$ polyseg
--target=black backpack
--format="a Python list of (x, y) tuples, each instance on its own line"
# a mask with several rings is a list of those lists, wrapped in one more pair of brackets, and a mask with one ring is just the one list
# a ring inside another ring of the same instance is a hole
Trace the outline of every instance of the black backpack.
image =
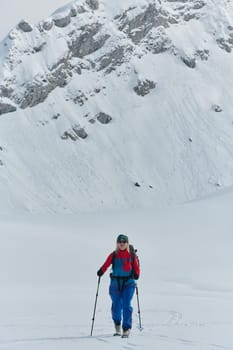
[[(137, 249), (135, 249), (133, 245), (130, 244), (129, 246), (129, 250), (131, 257), (131, 263), (133, 268), (134, 264), (134, 259), (138, 259), (137, 260), (139, 267), (140, 265), (139, 259), (137, 253)], [(116, 251), (114, 251), (112, 257), (112, 269), (114, 269), (116, 255)], [(132, 276), (134, 276), (135, 272), (136, 271), (132, 270)]]

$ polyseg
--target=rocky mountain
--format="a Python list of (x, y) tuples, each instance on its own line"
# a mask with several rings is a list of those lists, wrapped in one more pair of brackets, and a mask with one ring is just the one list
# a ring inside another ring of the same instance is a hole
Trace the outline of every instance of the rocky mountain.
[(233, 184), (233, 69), (232, 65), (233, 33), (233, 6), (230, 0), (201, 0), (120, 0), (115, 3), (104, 0), (77, 0), (58, 10), (49, 18), (33, 26), (23, 19), (0, 44), (0, 209), (6, 211), (11, 208), (34, 211), (70, 212), (92, 210), (99, 208), (126, 208), (158, 206), (192, 200)]

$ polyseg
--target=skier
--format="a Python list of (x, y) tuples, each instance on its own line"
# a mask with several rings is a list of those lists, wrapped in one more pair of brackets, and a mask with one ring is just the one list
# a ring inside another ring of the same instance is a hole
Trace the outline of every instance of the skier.
[(131, 301), (135, 291), (136, 284), (135, 280), (139, 279), (140, 272), (139, 263), (137, 257), (134, 252), (131, 252), (128, 237), (121, 233), (117, 238), (117, 243), (116, 250), (109, 255), (101, 268), (96, 272), (99, 277), (103, 275), (110, 265), (112, 265), (112, 272), (110, 275), (111, 282), (110, 283), (109, 292), (112, 302), (112, 309), (111, 307), (112, 316), (115, 326), (115, 336), (121, 336), (121, 329), (122, 313), (123, 315), (123, 320), (122, 327), (123, 331), (122, 338), (128, 338), (132, 325), (132, 315), (133, 309), (131, 305)]

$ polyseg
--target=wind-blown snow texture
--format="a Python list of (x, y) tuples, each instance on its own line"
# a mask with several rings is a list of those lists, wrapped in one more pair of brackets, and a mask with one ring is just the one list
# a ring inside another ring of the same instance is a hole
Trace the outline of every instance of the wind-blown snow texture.
[[(200, 197), (233, 183), (233, 125), (232, 110), (233, 72), (232, 59), (233, 37), (233, 7), (231, 2), (225, 0), (165, 1), (139, 0), (135, 1), (80, 0), (71, 3), (56, 12), (49, 18), (33, 27), (23, 20), (0, 45), (0, 209), (5, 212), (13, 208), (32, 211), (71, 212), (91, 210), (98, 208), (132, 208), (182, 202)], [(136, 181), (141, 187), (133, 186)]]

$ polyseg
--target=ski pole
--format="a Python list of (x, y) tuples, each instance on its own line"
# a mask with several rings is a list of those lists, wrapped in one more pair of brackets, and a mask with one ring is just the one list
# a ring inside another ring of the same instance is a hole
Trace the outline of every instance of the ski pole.
[(94, 309), (92, 320), (92, 324), (90, 337), (91, 335), (92, 337), (93, 329), (94, 325), (95, 317), (97, 302), (98, 294), (99, 290), (100, 282), (101, 277), (99, 275), (98, 282), (96, 296), (95, 300)]
[(142, 330), (141, 318), (141, 314), (139, 302), (139, 298), (138, 287), (136, 284), (136, 289), (137, 301), (138, 309), (139, 323), (139, 329)]

